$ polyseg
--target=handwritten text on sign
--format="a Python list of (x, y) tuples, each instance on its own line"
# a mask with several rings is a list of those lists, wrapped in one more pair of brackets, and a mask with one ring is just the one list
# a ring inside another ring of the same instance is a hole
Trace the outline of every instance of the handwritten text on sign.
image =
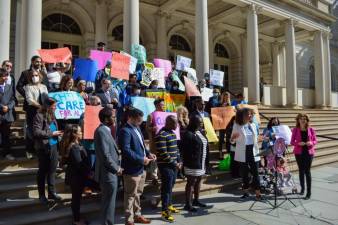
[(60, 92), (48, 93), (49, 97), (54, 98), (57, 102), (56, 109), (55, 113), (56, 119), (79, 119), (82, 114), (84, 113), (85, 107), (85, 103), (82, 97), (79, 93), (70, 91), (71, 92)]
[[(158, 133), (165, 125), (166, 120), (167, 116), (172, 115), (177, 118), (177, 114), (176, 113), (160, 112), (156, 111), (152, 113), (153, 123), (155, 124), (156, 128), (156, 133)], [(180, 140), (180, 135), (179, 126), (177, 126), (176, 130), (174, 132), (176, 135), (177, 140)]]

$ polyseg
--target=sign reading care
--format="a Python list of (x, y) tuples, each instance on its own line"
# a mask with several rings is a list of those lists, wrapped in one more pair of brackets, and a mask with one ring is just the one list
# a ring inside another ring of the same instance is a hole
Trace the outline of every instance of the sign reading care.
[(57, 102), (55, 114), (56, 119), (79, 119), (82, 114), (84, 113), (85, 109), (85, 103), (82, 96), (78, 93), (76, 92), (71, 91), (67, 92), (59, 92), (49, 93), (48, 96), (56, 100)]

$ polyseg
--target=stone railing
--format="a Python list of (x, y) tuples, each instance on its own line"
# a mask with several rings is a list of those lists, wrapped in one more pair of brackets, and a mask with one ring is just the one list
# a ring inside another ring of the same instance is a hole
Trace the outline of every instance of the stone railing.
[(297, 0), (297, 1), (310, 5), (314, 7), (317, 7), (317, 0)]

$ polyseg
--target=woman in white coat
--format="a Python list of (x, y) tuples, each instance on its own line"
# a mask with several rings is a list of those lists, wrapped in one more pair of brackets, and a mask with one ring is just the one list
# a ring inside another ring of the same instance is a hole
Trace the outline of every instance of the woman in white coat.
[(241, 174), (243, 182), (244, 195), (240, 198), (244, 199), (249, 197), (249, 192), (250, 182), (249, 171), (253, 178), (252, 186), (255, 190), (257, 200), (261, 200), (260, 185), (258, 171), (258, 165), (260, 158), (257, 154), (259, 153), (257, 128), (255, 124), (250, 122), (252, 114), (250, 113), (250, 109), (245, 108), (237, 111), (236, 116), (235, 122), (230, 140), (232, 143), (236, 143), (235, 156), (235, 161), (240, 162), (240, 166)]

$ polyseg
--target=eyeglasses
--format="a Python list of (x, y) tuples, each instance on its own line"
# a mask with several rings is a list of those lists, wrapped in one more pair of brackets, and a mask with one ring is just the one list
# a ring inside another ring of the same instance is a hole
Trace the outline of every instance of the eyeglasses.
[(6, 64), (5, 67), (12, 68), (12, 65)]

